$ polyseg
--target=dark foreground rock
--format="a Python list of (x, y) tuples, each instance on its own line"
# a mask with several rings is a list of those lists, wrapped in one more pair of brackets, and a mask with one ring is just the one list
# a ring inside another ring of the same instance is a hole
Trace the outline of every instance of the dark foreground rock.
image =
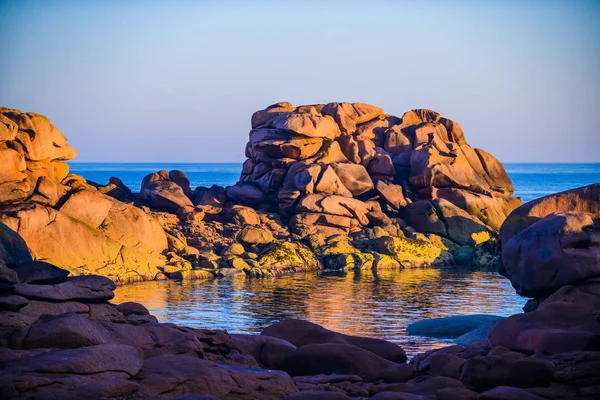
[(194, 393), (207, 394), (225, 398), (270, 399), (279, 399), (298, 390), (289, 375), (280, 371), (261, 370), (213, 362), (198, 358), (181, 355), (171, 355), (151, 358), (145, 361), (136, 379), (141, 387), (136, 397), (143, 398), (155, 396), (161, 396), (161, 398), (171, 398)]
[[(296, 350), (295, 346), (283, 340), (258, 336), (244, 335), (231, 336), (223, 331), (199, 330), (159, 323), (142, 305), (134, 303), (115, 305), (106, 302), (113, 297), (114, 283), (105, 277), (97, 276), (68, 277), (64, 270), (43, 262), (29, 262), (13, 266), (15, 281), (13, 288), (0, 294), (0, 398), (68, 399), (125, 398), (137, 399), (156, 398), (167, 399), (195, 393), (234, 399), (279, 399), (299, 390), (286, 372), (258, 369), (259, 365), (275, 366)], [(27, 279), (29, 283), (18, 283)]]
[(346, 335), (332, 331), (308, 321), (289, 318), (274, 324), (264, 329), (260, 335), (276, 337), (287, 341), (300, 348), (304, 346), (315, 344), (343, 344), (358, 347), (368, 351), (388, 360), (402, 363), (406, 362), (406, 355), (403, 349), (399, 346), (383, 340)]
[(352, 345), (333, 343), (325, 343), (323, 344), (310, 344), (301, 347), (284, 359), (278, 367), (293, 376), (341, 374), (356, 375), (368, 381), (372, 381), (383, 370), (393, 365), (387, 360), (361, 348)]

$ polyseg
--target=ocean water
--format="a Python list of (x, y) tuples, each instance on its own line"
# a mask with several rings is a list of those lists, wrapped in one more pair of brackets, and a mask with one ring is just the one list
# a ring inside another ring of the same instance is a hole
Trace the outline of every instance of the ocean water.
[(139, 191), (142, 179), (148, 174), (162, 170), (170, 171), (175, 169), (182, 170), (187, 176), (190, 181), (192, 189), (198, 186), (210, 186), (214, 184), (224, 186), (235, 184), (239, 179), (242, 167), (242, 163), (84, 163), (70, 162), (70, 172), (82, 176), (87, 179), (102, 184), (107, 183), (110, 177), (116, 177), (121, 179), (125, 185), (135, 192)]
[[(160, 320), (200, 328), (225, 329), (233, 333), (258, 333), (265, 327), (286, 317), (303, 318), (343, 333), (384, 339), (399, 343), (411, 356), (430, 349), (448, 345), (452, 340), (412, 336), (406, 334), (406, 327), (409, 323), (426, 318), (474, 314), (489, 314), (506, 316), (520, 312), (527, 299), (517, 296), (508, 280), (493, 271), (477, 271), (446, 268), (432, 269), (380, 271), (375, 273), (367, 271), (340, 274), (316, 273), (299, 273), (276, 278), (251, 279), (247, 278), (176, 282), (143, 282), (117, 288), (114, 303), (129, 301), (142, 302)], [(137, 191), (143, 176), (161, 169), (181, 169), (187, 174), (192, 186), (229, 185), (237, 182), (242, 164), (175, 164), (161, 163), (105, 164), (71, 163), (71, 171), (95, 182), (106, 183), (111, 176), (119, 177), (132, 189)], [(600, 182), (600, 164), (505, 164), (506, 169), (515, 186), (515, 195), (527, 201), (552, 193), (593, 183)]]
[[(242, 163), (226, 163), (222, 164), (208, 163), (81, 163), (71, 162), (71, 172), (80, 175), (89, 180), (102, 184), (107, 183), (111, 176), (118, 177), (133, 191), (139, 191), (142, 178), (150, 173), (163, 169), (169, 170), (176, 169), (184, 171), (191, 183), (192, 188), (199, 186), (209, 186), (213, 184), (224, 186), (233, 184), (239, 179)], [(590, 164), (544, 164), (522, 163), (508, 163), (504, 166), (515, 187), (515, 196), (521, 197), (524, 202), (553, 193), (577, 187), (600, 182), (600, 163)]]
[(264, 327), (288, 317), (305, 319), (339, 332), (387, 340), (400, 344), (409, 356), (451, 344), (452, 340), (407, 335), (406, 328), (408, 324), (422, 319), (455, 315), (486, 314), (506, 316), (520, 312), (527, 299), (517, 296), (508, 281), (493, 271), (480, 271), (430, 268), (424, 269), (350, 272), (342, 274), (314, 273), (297, 273), (275, 278), (248, 279), (244, 277), (237, 279), (216, 279), (205, 281), (153, 281), (121, 286), (116, 289), (113, 304), (128, 301), (142, 302), (159, 320), (198, 328), (225, 329), (231, 333), (259, 333)]
[(557, 163), (553, 164), (523, 163), (508, 163), (503, 165), (515, 188), (515, 196), (521, 197), (525, 202), (550, 194), (595, 183), (600, 183), (600, 163), (590, 163), (586, 164), (578, 163)]

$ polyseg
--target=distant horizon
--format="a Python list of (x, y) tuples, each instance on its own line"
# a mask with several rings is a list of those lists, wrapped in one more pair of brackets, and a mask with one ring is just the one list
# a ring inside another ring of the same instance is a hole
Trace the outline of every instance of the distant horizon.
[[(224, 187), (231, 185), (238, 181), (241, 175), (242, 163), (165, 162), (137, 162), (133, 163), (121, 162), (114, 163), (106, 162), (77, 162), (69, 163), (71, 172), (82, 176), (86, 179), (101, 185), (109, 181), (111, 177), (117, 177), (129, 188), (138, 192), (144, 177), (161, 170), (180, 170), (184, 172), (190, 182), (192, 188), (197, 187), (209, 187), (213, 185)], [(600, 163), (504, 163), (504, 167), (514, 186), (516, 195), (528, 201), (541, 196), (591, 184), (600, 182)]]
[[(243, 161), (215, 162), (189, 161), (117, 161), (113, 162), (109, 161), (85, 161), (65, 160), (69, 164), (170, 164), (174, 165), (195, 164), (242, 164), (245, 162)], [(522, 162), (518, 161), (504, 162), (500, 161), (503, 165), (518, 164), (571, 164), (594, 165), (600, 164), (600, 162), (578, 162), (574, 161), (556, 162), (530, 162), (524, 161)]]

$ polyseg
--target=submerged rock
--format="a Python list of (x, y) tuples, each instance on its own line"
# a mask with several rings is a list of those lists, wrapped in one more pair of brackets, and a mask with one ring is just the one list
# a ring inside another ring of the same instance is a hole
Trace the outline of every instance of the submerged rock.
[(481, 314), (473, 314), (475, 315), (455, 316), (440, 318), (434, 318), (422, 320), (407, 325), (407, 333), (411, 335), (445, 338), (456, 338), (490, 323), (495, 323), (503, 319), (503, 317)]

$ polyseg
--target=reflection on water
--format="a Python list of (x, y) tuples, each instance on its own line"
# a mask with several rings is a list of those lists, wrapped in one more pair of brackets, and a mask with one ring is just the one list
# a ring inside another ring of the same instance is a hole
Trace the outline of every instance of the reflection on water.
[(270, 324), (287, 317), (303, 318), (342, 333), (386, 339), (402, 345), (409, 355), (449, 344), (445, 341), (406, 335), (406, 324), (425, 318), (481, 313), (507, 316), (519, 312), (526, 300), (516, 295), (509, 282), (494, 272), (447, 269), (417, 269), (413, 270), (352, 273), (333, 275), (321, 273), (304, 273), (275, 278), (172, 282), (147, 282), (119, 287), (113, 302), (135, 301), (143, 303), (159, 320), (195, 327), (227, 329), (230, 333), (257, 333)]

